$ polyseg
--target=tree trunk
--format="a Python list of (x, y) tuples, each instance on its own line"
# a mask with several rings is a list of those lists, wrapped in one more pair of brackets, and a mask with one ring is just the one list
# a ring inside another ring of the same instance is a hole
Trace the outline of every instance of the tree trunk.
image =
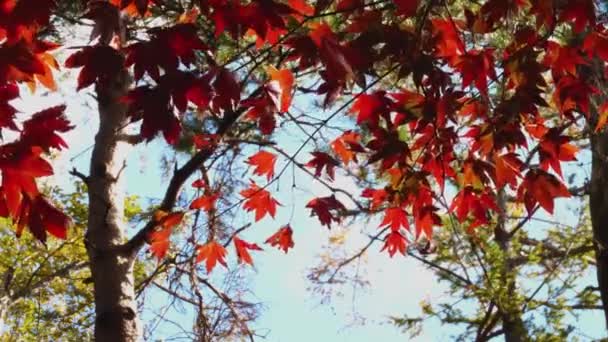
[(589, 189), (590, 193), (590, 210), (593, 232), (593, 241), (595, 246), (597, 275), (605, 318), (606, 325), (608, 328), (608, 132), (604, 130), (603, 132), (593, 135), (591, 139), (592, 159), (592, 164), (591, 181)]
[(515, 297), (517, 284), (517, 271), (512, 261), (511, 244), (512, 236), (506, 231), (504, 214), (507, 210), (506, 201), (506, 196), (504, 190), (498, 192), (498, 204), (501, 209), (501, 213), (498, 219), (494, 232), (494, 239), (499, 246), (502, 252), (502, 263), (500, 271), (502, 283), (498, 286), (506, 286), (508, 299), (514, 301), (510, 303), (497, 303), (501, 317), (505, 340), (505, 342), (520, 342), (529, 340), (528, 334), (522, 318), (523, 313), (519, 306)]
[(111, 79), (98, 83), (96, 88), (100, 121), (99, 130), (96, 136), (91, 158), (88, 186), (89, 207), (88, 224), (85, 240), (93, 279), (96, 316), (95, 323), (95, 341), (106, 342), (136, 341), (140, 334), (134, 290), (133, 263), (134, 257), (121, 251), (120, 245), (125, 242), (124, 222), (123, 218), (124, 190), (119, 183), (121, 173), (125, 166), (126, 143), (121, 142), (119, 138), (128, 121), (126, 115), (126, 105), (118, 100), (125, 95), (131, 82), (128, 72), (124, 70)]
[(512, 316), (514, 315), (504, 315), (502, 321), (503, 319), (503, 327), (505, 339), (505, 342), (518, 342), (529, 341), (524, 325), (520, 315)]

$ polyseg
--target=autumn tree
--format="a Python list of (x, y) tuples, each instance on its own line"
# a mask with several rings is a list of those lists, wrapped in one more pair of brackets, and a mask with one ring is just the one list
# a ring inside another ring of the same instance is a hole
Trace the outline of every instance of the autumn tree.
[[(582, 130), (590, 134), (593, 161), (590, 203), (599, 282), (605, 310), (608, 301), (604, 223), (605, 159), (602, 152), (607, 109), (603, 102), (603, 72), (608, 39), (601, 14), (603, 5), (590, 0), (552, 1), (439, 1), (435, 0), (249, 1), (112, 0), (108, 1), (1, 0), (0, 7), (0, 101), (2, 129), (13, 133), (2, 146), (0, 213), (13, 221), (18, 236), (26, 229), (43, 244), (49, 235), (65, 240), (70, 219), (41, 193), (37, 179), (54, 174), (46, 156), (69, 145), (60, 135), (76, 128), (64, 117), (65, 106), (58, 105), (28, 116), (19, 115), (11, 102), (27, 87), (55, 89), (54, 75), (61, 72), (53, 51), (64, 45), (71, 51), (61, 64), (78, 72), (76, 87), (80, 94), (92, 93), (97, 103), (99, 125), (91, 151), (89, 169), (70, 172), (87, 185), (87, 228), (84, 237), (95, 302), (95, 339), (102, 341), (133, 341), (141, 334), (136, 297), (138, 286), (153, 284), (156, 276), (171, 274), (180, 279), (172, 284), (189, 282), (190, 300), (201, 309), (196, 326), (202, 339), (220, 338), (204, 313), (203, 286), (227, 308), (234, 331), (253, 340), (254, 333), (247, 328), (246, 302), (230, 300), (201, 274), (226, 263), (230, 243), (239, 262), (251, 265), (263, 242), (287, 252), (294, 247), (298, 227), (290, 222), (278, 223), (276, 232), (261, 242), (246, 241), (241, 233), (251, 225), (235, 226), (226, 219), (239, 209), (251, 213), (255, 221), (275, 216), (288, 200), (278, 197), (269, 186), (287, 175), (288, 168), (313, 177), (334, 194), (310, 199), (306, 207), (328, 230), (338, 225), (346, 214), (382, 215), (378, 237), (388, 255), (406, 254), (408, 244), (433, 240), (433, 231), (446, 229), (445, 214), (462, 226), (471, 239), (491, 238), (504, 253), (518, 229), (505, 226), (506, 201), (524, 206), (525, 222), (541, 211), (553, 213), (556, 199), (572, 196), (563, 178), (562, 164), (578, 158), (574, 141)], [(166, 141), (165, 152), (178, 151), (168, 183), (147, 220), (134, 232), (127, 230), (124, 217), (124, 170), (130, 167), (129, 146), (145, 147), (156, 138)], [(331, 183), (339, 166), (358, 165), (348, 172), (368, 186), (362, 193), (352, 193)], [(159, 261), (159, 267), (142, 284), (136, 284), (133, 269), (145, 246)], [(346, 112), (354, 118), (353, 126), (336, 134), (322, 148), (333, 121)], [(76, 46), (61, 37), (89, 22), (90, 41)], [(293, 149), (280, 135), (292, 126), (300, 130), (305, 140)], [(515, 292), (519, 287), (506, 262), (501, 275), (505, 290)], [(319, 103), (319, 115), (297, 112), (298, 101)], [(519, 326), (516, 312), (502, 306), (503, 325)], [(236, 176), (245, 168), (252, 170), (251, 181)], [(491, 44), (493, 35), (504, 35), (504, 44)], [(518, 327), (506, 339), (515, 341), (522, 336)], [(319, 147), (305, 155), (309, 145)]]

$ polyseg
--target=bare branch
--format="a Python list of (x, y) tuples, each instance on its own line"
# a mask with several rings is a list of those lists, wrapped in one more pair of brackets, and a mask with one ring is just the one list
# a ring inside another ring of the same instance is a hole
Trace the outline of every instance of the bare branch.
[(69, 173), (71, 175), (76, 177), (80, 179), (86, 184), (88, 185), (89, 181), (89, 176), (87, 176), (80, 172), (74, 167)]
[(117, 139), (124, 142), (128, 143), (132, 145), (136, 145), (144, 141), (144, 138), (139, 134), (128, 134), (124, 133), (119, 135)]

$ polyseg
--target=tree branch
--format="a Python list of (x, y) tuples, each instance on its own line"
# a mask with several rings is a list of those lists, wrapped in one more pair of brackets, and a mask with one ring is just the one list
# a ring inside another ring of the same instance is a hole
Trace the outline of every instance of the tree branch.
[(231, 314), (241, 327), (242, 331), (246, 334), (251, 342), (255, 341), (254, 340), (253, 335), (247, 324), (243, 321), (238, 313), (234, 307), (232, 303), (233, 303), (231, 299), (225, 294), (221, 292), (205, 279), (201, 278), (202, 277), (197, 277), (199, 281), (209, 288), (226, 306), (229, 310)]
[[(214, 146), (199, 151), (180, 168), (176, 170), (168, 186), (164, 197), (159, 209), (168, 212), (172, 210), (177, 201), (179, 193), (183, 185), (190, 176), (199, 169), (208, 158), (212, 155), (215, 150)], [(148, 234), (156, 227), (157, 223), (153, 218), (123, 246), (130, 255), (135, 255), (144, 244), (146, 242)], [(238, 119), (244, 110), (229, 112), (225, 114), (224, 118), (220, 122), (216, 134), (221, 137), (227, 133), (232, 126)]]
[(139, 134), (129, 134), (123, 133), (118, 136), (118, 140), (121, 141), (128, 143), (132, 145), (136, 145), (144, 141), (144, 138)]
[(69, 173), (71, 175), (76, 177), (80, 179), (87, 185), (89, 184), (89, 176), (87, 176), (80, 172), (74, 167)]

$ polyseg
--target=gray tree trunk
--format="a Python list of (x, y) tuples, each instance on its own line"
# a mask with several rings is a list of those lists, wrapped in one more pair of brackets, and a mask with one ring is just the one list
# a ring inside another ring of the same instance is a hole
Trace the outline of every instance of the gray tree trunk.
[(135, 299), (133, 269), (134, 257), (118, 248), (125, 242), (124, 215), (124, 192), (119, 181), (121, 173), (125, 166), (126, 143), (121, 142), (119, 138), (128, 122), (126, 115), (126, 105), (118, 100), (125, 95), (131, 83), (131, 79), (127, 71), (123, 70), (111, 80), (98, 84), (96, 88), (98, 103), (100, 126), (96, 136), (90, 164), (90, 174), (87, 181), (89, 205), (88, 225), (85, 240), (93, 279), (96, 316), (95, 323), (95, 339), (100, 342), (105, 341), (119, 342), (126, 341), (136, 341), (141, 333), (137, 317), (137, 305)]

